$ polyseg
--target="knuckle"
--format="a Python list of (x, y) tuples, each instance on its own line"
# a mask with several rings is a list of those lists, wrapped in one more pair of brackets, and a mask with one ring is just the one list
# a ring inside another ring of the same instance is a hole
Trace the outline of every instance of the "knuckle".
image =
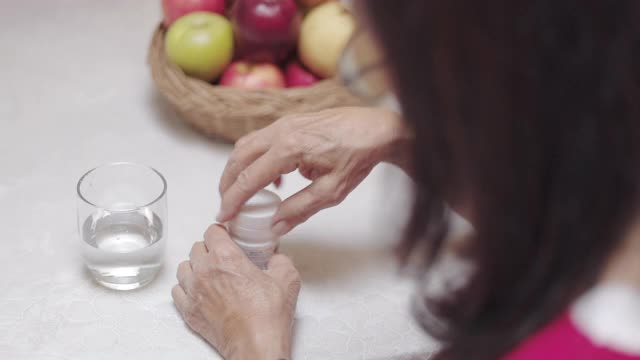
[(184, 268), (185, 264), (186, 261), (183, 261), (178, 264), (177, 271), (179, 273), (181, 273), (186, 269)]
[(189, 256), (189, 260), (192, 261), (201, 257), (203, 252), (205, 248), (204, 242), (200, 241), (201, 242), (195, 242), (190, 251)]
[[(209, 261), (202, 263), (203, 274), (208, 275), (215, 273), (217, 269), (214, 263), (210, 261)], [(205, 282), (207, 278), (206, 276), (204, 277), (199, 277), (198, 280), (201, 283)]]
[(213, 264), (210, 262), (204, 262), (200, 261), (193, 264), (192, 268), (195, 275), (193, 281), (196, 286), (202, 285), (202, 281), (206, 278), (206, 276), (211, 274), (215, 270)]
[(241, 258), (239, 252), (234, 250), (227, 247), (226, 247), (216, 252), (216, 257), (217, 255), (219, 262), (234, 263), (239, 262)]
[(191, 248), (190, 253), (192, 255), (196, 253), (198, 249), (202, 244), (204, 242), (200, 241), (195, 241), (197, 242), (194, 242)]
[(311, 211), (307, 208), (301, 207), (298, 209), (292, 214), (287, 218), (287, 221), (292, 224), (299, 224), (305, 221), (312, 215), (312, 211)]
[(236, 166), (240, 163), (244, 156), (243, 155), (243, 151), (241, 150), (242, 146), (239, 146), (240, 142), (241, 141), (237, 142), (228, 159), (225, 168), (225, 170), (234, 170)]
[(342, 195), (340, 192), (336, 191), (337, 192), (332, 192), (327, 195), (327, 201), (328, 205), (333, 206), (338, 205), (343, 199)]
[(243, 147), (247, 145), (250, 141), (253, 136), (253, 133), (251, 133), (243, 136), (237, 140), (234, 146), (236, 148)]
[(337, 189), (333, 188), (329, 186), (316, 186), (318, 187), (313, 187), (309, 189), (312, 197), (312, 203), (316, 204), (316, 206), (320, 206), (325, 204), (332, 205), (339, 200), (339, 195)]
[(342, 202), (345, 198), (348, 192), (347, 191), (346, 185), (342, 180), (331, 185), (331, 190), (327, 189), (326, 188), (325, 192), (327, 199), (328, 205), (333, 206), (337, 205)]
[(200, 274), (204, 273), (207, 270), (205, 270), (203, 265), (199, 262), (194, 262), (192, 265), (192, 270), (194, 274), (194, 281), (195, 283), (198, 279)]
[(193, 278), (192, 283), (192, 287), (195, 292), (201, 291), (206, 285), (207, 279), (208, 279), (210, 274), (212, 273), (213, 269), (212, 267), (203, 267), (203, 271)]
[(238, 159), (238, 155), (234, 151), (230, 156), (228, 160), (224, 170), (224, 174), (227, 176), (235, 172), (239, 165), (240, 160)]
[(178, 298), (179, 294), (180, 290), (181, 292), (180, 285), (177, 284), (172, 287), (171, 292), (172, 299), (176, 302)]
[(238, 175), (236, 179), (236, 183), (239, 189), (244, 191), (248, 191), (250, 188), (251, 181), (251, 177), (247, 170), (242, 170)]
[(187, 261), (183, 261), (178, 265), (177, 272), (177, 276), (179, 280), (184, 277), (187, 273), (188, 269), (189, 266), (190, 268), (190, 263)]
[(281, 140), (280, 143), (280, 150), (283, 155), (288, 156), (295, 155), (299, 153), (300, 147), (300, 141), (296, 138), (298, 137), (290, 135)]
[(183, 316), (184, 321), (193, 329), (197, 331), (198, 329), (198, 314), (196, 308), (197, 307), (193, 305), (189, 305), (184, 311)]

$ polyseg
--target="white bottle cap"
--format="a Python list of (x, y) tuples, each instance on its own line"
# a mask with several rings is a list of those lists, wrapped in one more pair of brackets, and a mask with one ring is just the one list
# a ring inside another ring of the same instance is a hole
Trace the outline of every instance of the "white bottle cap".
[(276, 212), (281, 201), (278, 195), (268, 190), (263, 189), (259, 191), (244, 204), (235, 218), (230, 221), (230, 228), (239, 229), (261, 231), (270, 231), (272, 223), (272, 219)]

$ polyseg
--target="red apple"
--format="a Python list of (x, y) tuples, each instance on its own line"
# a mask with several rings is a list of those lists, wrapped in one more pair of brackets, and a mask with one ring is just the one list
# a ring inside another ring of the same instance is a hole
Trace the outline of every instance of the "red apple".
[(164, 23), (167, 27), (180, 17), (189, 13), (201, 11), (217, 13), (221, 15), (225, 15), (225, 0), (162, 0), (162, 4), (164, 15)]
[(314, 84), (318, 82), (320, 78), (303, 67), (297, 60), (293, 60), (286, 66), (285, 71), (285, 75), (286, 83), (287, 87), (300, 87), (309, 86)]
[(278, 62), (284, 60), (296, 45), (301, 21), (301, 15), (294, 0), (236, 0), (231, 13), (237, 47), (236, 52), (240, 58), (256, 62)]
[(274, 88), (281, 88), (285, 87), (285, 80), (284, 76), (278, 67), (270, 63), (252, 63), (245, 61), (238, 61), (230, 65), (224, 72), (220, 81), (220, 85), (249, 89)]

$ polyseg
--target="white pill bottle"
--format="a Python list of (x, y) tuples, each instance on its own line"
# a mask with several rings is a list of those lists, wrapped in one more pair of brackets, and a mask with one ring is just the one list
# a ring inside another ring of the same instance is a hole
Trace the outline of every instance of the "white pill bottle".
[(228, 229), (232, 239), (245, 253), (252, 262), (261, 269), (266, 269), (269, 260), (277, 248), (279, 243), (279, 238), (272, 233), (271, 229), (273, 216), (276, 212), (281, 201), (278, 195), (268, 190), (263, 189), (259, 191), (244, 204), (235, 218), (228, 222)]

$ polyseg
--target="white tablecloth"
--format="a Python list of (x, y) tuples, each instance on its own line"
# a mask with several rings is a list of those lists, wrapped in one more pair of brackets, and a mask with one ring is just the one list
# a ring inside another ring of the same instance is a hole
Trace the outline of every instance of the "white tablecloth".
[[(216, 352), (184, 326), (169, 296), (177, 264), (186, 258), (190, 248), (213, 219), (219, 203), (216, 185), (231, 147), (208, 140), (181, 123), (154, 91), (145, 61), (146, 48), (154, 26), (160, 18), (160, 0), (89, 1), (85, 0), (23, 0), (1, 2), (0, 14), (0, 359), (216, 359)], [(408, 305), (413, 285), (409, 278), (400, 276), (389, 249), (402, 229), (402, 210), (407, 204), (402, 175), (390, 167), (379, 168), (339, 207), (324, 211), (283, 239), (282, 251), (292, 256), (304, 279), (296, 316), (293, 359), (377, 359), (431, 348), (433, 344), (412, 321)], [(140, 162), (155, 167), (166, 176), (169, 186), (169, 240), (165, 267), (157, 279), (146, 288), (129, 292), (115, 292), (96, 285), (83, 270), (75, 214), (75, 185), (81, 173), (96, 165), (121, 160)], [(299, 176), (287, 176), (281, 195), (291, 194), (305, 184)]]

